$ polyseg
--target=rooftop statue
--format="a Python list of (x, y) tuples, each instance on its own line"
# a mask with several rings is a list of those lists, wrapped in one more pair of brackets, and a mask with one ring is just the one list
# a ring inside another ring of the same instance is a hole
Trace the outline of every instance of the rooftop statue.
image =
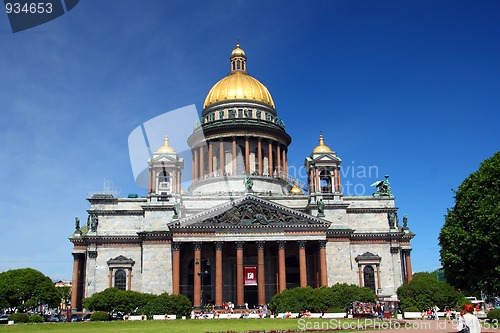
[(384, 180), (377, 181), (370, 185), (376, 188), (376, 192), (372, 195), (376, 197), (389, 196), (393, 196), (391, 190), (390, 184), (388, 180), (389, 176), (387, 175), (386, 175)]
[(76, 231), (80, 230), (80, 221), (78, 217), (75, 217), (75, 229)]
[(245, 182), (245, 188), (247, 192), (252, 192), (253, 182), (251, 178), (250, 179), (250, 175), (247, 174), (245, 177), (244, 184)]
[(325, 217), (324, 210), (325, 204), (323, 200), (321, 199), (319, 199), (317, 206), (318, 204), (318, 212), (317, 217)]
[(403, 228), (404, 230), (408, 230), (408, 219), (406, 213), (403, 217)]

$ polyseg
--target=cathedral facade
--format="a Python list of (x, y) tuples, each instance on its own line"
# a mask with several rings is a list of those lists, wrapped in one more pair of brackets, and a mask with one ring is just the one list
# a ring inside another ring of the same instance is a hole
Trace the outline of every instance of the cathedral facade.
[(238, 307), (262, 305), (268, 302), (273, 295), (287, 288), (311, 286), (316, 287), (343, 283), (354, 284), (372, 289), (378, 297), (390, 297), (402, 283), (411, 279), (410, 241), (414, 236), (405, 223), (399, 227), (394, 198), (387, 180), (378, 182), (375, 196), (345, 196), (342, 192), (340, 167), (342, 160), (325, 143), (321, 134), (318, 145), (303, 162), (309, 176), (304, 184), (288, 174), (288, 148), (292, 140), (279, 117), (270, 93), (264, 85), (247, 73), (247, 57), (238, 44), (230, 55), (230, 73), (213, 86), (206, 97), (200, 119), (188, 141), (192, 154), (191, 184), (185, 193), (181, 186), (184, 161), (170, 145), (167, 137), (149, 160), (149, 187), (147, 196), (122, 198), (107, 194), (96, 194), (87, 199), (90, 203), (87, 224), (77, 228), (70, 238), (73, 245), (73, 284), (72, 305), (75, 310), (82, 309), (82, 299), (110, 287), (153, 294), (170, 293), (184, 294), (191, 299), (196, 309), (210, 303), (220, 308), (228, 300)]

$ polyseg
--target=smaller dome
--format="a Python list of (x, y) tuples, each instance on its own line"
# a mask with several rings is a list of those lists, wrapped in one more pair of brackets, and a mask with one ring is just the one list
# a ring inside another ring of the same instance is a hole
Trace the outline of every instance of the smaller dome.
[(303, 194), (301, 190), (297, 187), (297, 183), (295, 180), (293, 183), (293, 186), (291, 190), (290, 191), (291, 194), (294, 195), (299, 194)]
[(164, 145), (157, 150), (157, 153), (176, 153), (174, 149), (169, 144), (169, 140), (167, 135), (166, 133), (164, 140)]
[(247, 58), (246, 57), (244, 50), (240, 48), (240, 43), (236, 44), (236, 48), (232, 51), (231, 56), (231, 58), (234, 57), (238, 56)]
[(319, 144), (313, 151), (313, 153), (329, 153), (333, 151), (329, 148), (329, 147), (324, 144), (324, 139), (322, 135), (322, 133), (320, 133)]

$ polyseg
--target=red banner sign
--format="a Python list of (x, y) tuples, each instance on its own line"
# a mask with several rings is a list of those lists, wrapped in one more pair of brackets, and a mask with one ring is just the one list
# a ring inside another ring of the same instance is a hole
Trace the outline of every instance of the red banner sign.
[(256, 286), (257, 284), (257, 267), (255, 266), (245, 266), (244, 269), (244, 285), (247, 286)]

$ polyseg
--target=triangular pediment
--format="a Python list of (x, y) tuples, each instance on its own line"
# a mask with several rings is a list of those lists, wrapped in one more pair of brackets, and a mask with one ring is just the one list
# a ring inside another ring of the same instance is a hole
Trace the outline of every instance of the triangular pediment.
[(316, 162), (341, 162), (342, 160), (336, 156), (331, 153), (327, 153), (329, 154), (323, 154), (314, 156), (313, 160)]
[(237, 199), (215, 207), (206, 211), (184, 218), (168, 225), (170, 230), (181, 229), (270, 229), (326, 229), (330, 226), (330, 222), (286, 207), (267, 200), (262, 199), (252, 195), (246, 195)]
[(164, 162), (173, 163), (178, 162), (178, 159), (176, 154), (159, 154), (161, 155), (154, 156), (150, 161), (155, 163), (160, 162)]

